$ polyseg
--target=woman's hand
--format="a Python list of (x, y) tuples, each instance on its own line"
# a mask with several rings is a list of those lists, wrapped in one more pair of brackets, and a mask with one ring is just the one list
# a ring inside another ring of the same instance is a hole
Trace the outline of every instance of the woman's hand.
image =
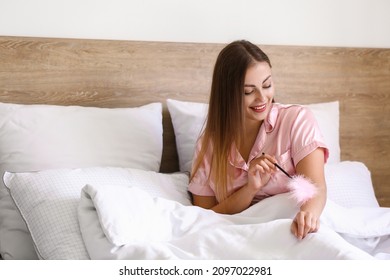
[(313, 182), (317, 189), (316, 195), (301, 206), (299, 211), (296, 215), (291, 225), (291, 231), (298, 239), (302, 239), (306, 237), (308, 233), (312, 233), (317, 232), (320, 226), (320, 217), (326, 202), (326, 185), (324, 173), (324, 152), (322, 148), (317, 148), (298, 163), (296, 168), (297, 174), (302, 174)]
[(306, 237), (308, 233), (310, 233), (317, 232), (319, 228), (320, 222), (319, 217), (310, 212), (300, 210), (296, 215), (291, 226), (291, 231), (298, 239), (302, 239)]
[(269, 155), (264, 154), (260, 157), (252, 160), (249, 167), (248, 174), (248, 187), (255, 192), (259, 191), (269, 180), (272, 174), (275, 170), (275, 162), (276, 162), (275, 158)]

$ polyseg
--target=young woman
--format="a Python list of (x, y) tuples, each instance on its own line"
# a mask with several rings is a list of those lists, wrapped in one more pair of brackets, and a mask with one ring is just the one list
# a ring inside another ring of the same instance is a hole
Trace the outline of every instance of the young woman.
[(288, 191), (285, 185), (287, 176), (274, 167), (276, 162), (291, 175), (300, 174), (311, 180), (317, 188), (316, 195), (301, 206), (291, 225), (291, 231), (297, 238), (302, 239), (309, 233), (316, 232), (319, 227), (319, 219), (326, 202), (326, 187), (324, 175), (324, 164), (328, 157), (328, 150), (323, 140), (317, 124), (311, 112), (303, 106), (295, 105), (285, 105), (274, 103), (275, 87), (272, 79), (271, 64), (269, 58), (259, 47), (247, 41), (236, 41), (227, 45), (219, 54), (214, 69), (207, 121), (203, 132), (197, 143), (189, 188), (193, 196), (193, 204), (219, 213), (230, 214), (239, 213), (255, 203), (269, 196)]

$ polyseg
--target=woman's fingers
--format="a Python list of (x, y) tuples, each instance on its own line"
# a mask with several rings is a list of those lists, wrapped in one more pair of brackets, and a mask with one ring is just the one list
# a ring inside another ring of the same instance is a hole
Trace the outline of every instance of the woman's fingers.
[(276, 158), (273, 156), (263, 153), (262, 152), (262, 157), (259, 158), (263, 158), (265, 160), (269, 161), (271, 165), (275, 165), (273, 164), (277, 163)]
[(295, 220), (295, 221), (297, 225), (297, 235), (296, 235), (298, 239), (303, 239), (304, 235), (304, 230), (305, 222), (304, 215), (300, 214), (303, 212), (299, 212), (296, 217)]
[(251, 166), (253, 166), (257, 168), (261, 173), (269, 173), (275, 170), (275, 166), (274, 162), (270, 156), (264, 155), (262, 157), (255, 159), (251, 161)]
[(294, 235), (299, 239), (302, 239), (306, 237), (308, 233), (310, 233), (317, 232), (319, 228), (319, 220), (315, 217), (311, 215), (311, 213), (300, 211), (296, 216), (291, 226), (291, 230)]

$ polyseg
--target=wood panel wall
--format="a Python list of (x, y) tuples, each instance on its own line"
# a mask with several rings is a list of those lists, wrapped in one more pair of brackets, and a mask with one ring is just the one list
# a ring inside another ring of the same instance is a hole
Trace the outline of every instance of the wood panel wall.
[[(223, 45), (219, 44), (152, 42), (92, 40), (46, 38), (0, 37), (0, 102), (8, 102), (30, 104), (34, 103), (107, 107), (120, 107), (137, 106), (156, 101), (164, 102), (164, 147), (161, 172), (172, 172), (178, 170), (178, 163), (172, 124), (164, 101), (168, 98), (192, 101), (207, 102), (209, 92), (212, 70), (216, 57)], [(272, 62), (278, 102), (304, 104), (340, 100), (340, 127), (342, 160), (355, 160), (364, 162), (371, 171), (377, 198), (382, 206), (390, 206), (390, 49), (281, 46), (260, 46), (269, 56)]]

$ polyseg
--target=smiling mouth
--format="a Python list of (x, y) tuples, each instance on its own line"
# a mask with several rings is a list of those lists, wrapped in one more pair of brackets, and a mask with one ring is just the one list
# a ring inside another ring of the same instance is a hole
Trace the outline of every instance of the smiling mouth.
[(264, 105), (254, 106), (250, 108), (256, 112), (260, 112), (258, 113), (263, 112), (266, 110), (266, 104), (262, 104)]

